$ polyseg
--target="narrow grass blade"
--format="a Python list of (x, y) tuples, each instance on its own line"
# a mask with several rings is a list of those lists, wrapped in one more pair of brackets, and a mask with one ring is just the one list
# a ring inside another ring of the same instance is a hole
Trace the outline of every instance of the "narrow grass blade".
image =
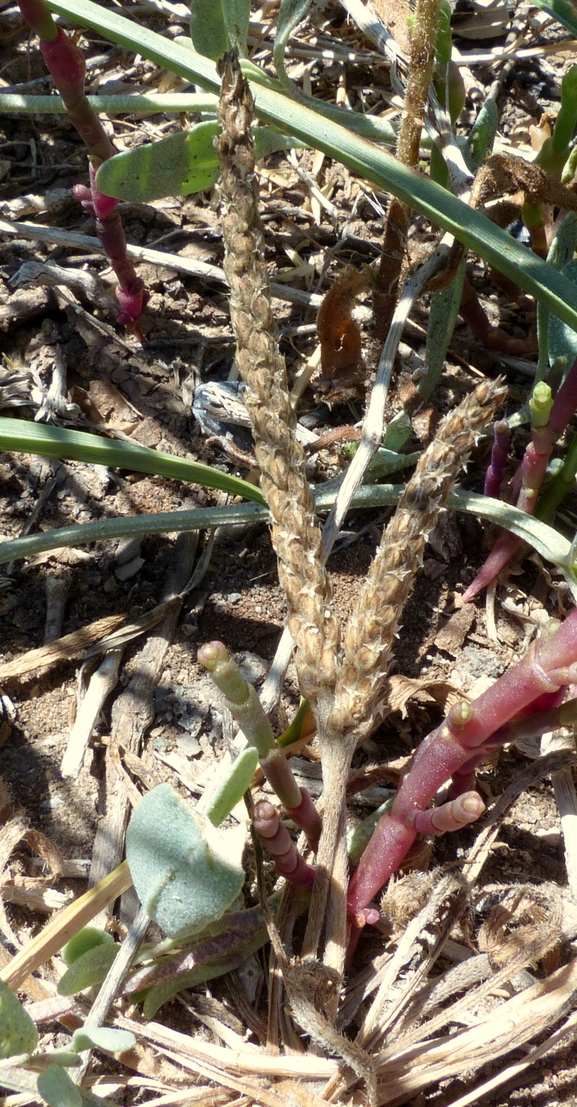
[[(262, 120), (277, 126), (341, 162), (360, 175), (394, 194), (456, 238), (522, 287), (526, 291), (545, 303), (570, 326), (577, 328), (577, 289), (559, 273), (492, 223), (479, 212), (470, 208), (432, 181), (409, 170), (386, 151), (304, 105), (290, 100), (268, 76), (251, 63), (244, 61), (243, 71), (253, 83), (256, 112)], [(214, 92), (219, 90), (220, 84), (215, 65), (208, 59), (157, 34), (87, 0), (50, 0), (50, 8), (134, 51)]]
[(0, 449), (63, 459), (70, 459), (153, 474), (191, 482), (218, 489), (263, 504), (264, 498), (255, 486), (238, 478), (232, 477), (209, 466), (190, 461), (144, 447), (101, 437), (83, 432), (59, 428), (17, 419), (0, 418)]

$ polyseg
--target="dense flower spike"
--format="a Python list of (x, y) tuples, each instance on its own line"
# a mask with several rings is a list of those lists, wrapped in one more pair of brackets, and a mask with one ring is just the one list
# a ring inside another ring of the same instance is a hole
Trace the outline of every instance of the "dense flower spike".
[(81, 50), (53, 20), (45, 0), (22, 0), (19, 4), (23, 17), (40, 39), (40, 48), (50, 73), (72, 121), (87, 148), (89, 155), (90, 189), (78, 184), (74, 190), (76, 196), (93, 217), (102, 246), (114, 269), (119, 282), (116, 294), (120, 307), (116, 321), (127, 326), (134, 326), (142, 313), (147, 299), (142, 280), (137, 275), (132, 262), (128, 257), (124, 232), (117, 208), (118, 200), (103, 195), (97, 188), (95, 182), (96, 172), (101, 163), (114, 155), (116, 151), (85, 94), (85, 61)]
[(386, 528), (347, 628), (344, 641), (345, 655), (340, 667), (333, 726), (348, 728), (370, 726), (383, 694), (389, 659), (400, 616), (413, 584), (415, 574), (421, 563), (426, 540), (461, 468), (466, 462), (476, 436), (491, 418), (496, 408), (505, 399), (505, 390), (500, 382), (484, 382), (442, 421), (435, 439), (420, 458), (414, 475), (406, 485), (396, 513)]
[(222, 132), (216, 143), (221, 165), (220, 187), (223, 206), (223, 234), (226, 250), (224, 269), (230, 288), (230, 309), (237, 342), (237, 365), (246, 384), (245, 401), (255, 437), (255, 453), (261, 474), (261, 486), (272, 515), (272, 540), (279, 562), (279, 577), (287, 597), (289, 627), (296, 643), (296, 663), (302, 692), (313, 704), (322, 690), (334, 687), (338, 624), (331, 610), (331, 583), (322, 561), (322, 538), (308, 481), (304, 453), (295, 436), (295, 416), (288, 393), (285, 364), (278, 350), (277, 329), (271, 304), (262, 228), (258, 214), (253, 140), (251, 131), (252, 99), (237, 67), (225, 58), (222, 95), (219, 109)]

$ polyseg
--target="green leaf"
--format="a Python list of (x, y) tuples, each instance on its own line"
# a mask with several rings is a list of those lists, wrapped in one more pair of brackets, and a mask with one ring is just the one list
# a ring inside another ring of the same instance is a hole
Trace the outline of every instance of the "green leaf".
[(466, 161), (471, 171), (476, 173), (485, 157), (492, 149), (499, 122), (499, 112), (494, 99), (487, 99), (480, 111), (468, 137), (465, 149)]
[(256, 748), (251, 746), (241, 752), (235, 760), (215, 791), (210, 797), (204, 813), (214, 826), (218, 826), (227, 817), (249, 788), (258, 763), (258, 752)]
[(545, 11), (569, 30), (573, 35), (577, 36), (577, 14), (573, 5), (566, 0), (532, 0), (534, 6)]
[(114, 944), (114, 940), (111, 934), (99, 928), (88, 926), (78, 932), (62, 949), (61, 954), (66, 965), (70, 966), (81, 956), (89, 950), (103, 944)]
[(78, 1052), (96, 1047), (111, 1053), (120, 1053), (133, 1049), (136, 1043), (136, 1039), (133, 1033), (119, 1029), (103, 1027), (83, 1027), (76, 1030), (73, 1035), (72, 1046)]
[(276, 22), (276, 31), (273, 52), (273, 59), (277, 74), (284, 85), (292, 90), (292, 83), (286, 72), (284, 57), (289, 38), (300, 22), (305, 16), (311, 4), (311, 0), (281, 0)]
[(50, 1107), (82, 1107), (82, 1094), (65, 1071), (60, 1066), (52, 1064), (43, 1073), (38, 1076), (37, 1086), (40, 1094)]
[[(219, 132), (218, 122), (202, 122), (187, 131), (182, 131), (153, 143), (148, 143), (114, 156), (103, 163), (97, 173), (97, 186), (104, 194), (130, 202), (147, 202), (173, 195), (186, 195), (210, 188), (215, 184), (219, 173), (219, 161), (214, 145), (214, 138)], [(256, 160), (279, 150), (303, 144), (269, 127), (257, 127), (254, 132)]]
[(231, 44), (237, 47), (240, 57), (247, 57), (247, 41), (249, 28), (250, 6), (250, 0), (222, 0), (223, 16), (227, 35)]
[[(577, 332), (570, 326), (556, 315), (550, 314), (548, 326), (548, 350), (549, 362), (551, 363), (558, 357), (566, 357), (569, 369), (577, 356)], [(565, 277), (577, 287), (577, 261), (571, 261), (560, 270)]]
[(194, 49), (200, 54), (215, 61), (220, 60), (229, 49), (231, 44), (226, 28), (221, 0), (191, 0), (190, 6), (191, 10), (190, 33)]
[(275, 152), (296, 147), (301, 147), (305, 145), (298, 139), (294, 137), (283, 133), (273, 128), (262, 126), (254, 128), (255, 153), (256, 159), (260, 160)]
[(163, 784), (155, 788), (144, 797), (133, 813), (126, 835), (126, 856), (137, 893), (147, 912), (169, 937), (177, 938), (197, 932), (213, 920), (220, 918), (239, 894), (244, 880), (241, 858), (243, 844), (237, 831), (229, 832), (218, 831), (207, 818), (187, 806), (169, 785)]
[(120, 947), (115, 943), (104, 943), (91, 948), (77, 958), (70, 966), (59, 981), (58, 988), (58, 994), (65, 996), (75, 995), (87, 988), (101, 984), (105, 978), (118, 953)]
[(164, 476), (205, 485), (264, 504), (264, 499), (256, 487), (238, 478), (230, 477), (213, 468), (144, 447), (91, 434), (40, 424), (25, 420), (0, 418), (0, 449), (64, 459), (66, 458)]
[(567, 73), (563, 76), (561, 84), (561, 105), (557, 117), (552, 138), (552, 146), (554, 151), (559, 152), (567, 150), (572, 139), (577, 123), (577, 66), (573, 65)]
[(219, 164), (213, 140), (220, 130), (217, 122), (200, 122), (188, 131), (181, 131), (155, 142), (145, 144), (115, 156), (102, 163), (97, 174), (97, 186), (104, 194), (130, 202), (148, 202), (173, 195), (185, 195), (211, 188), (216, 181), (219, 171)]
[[(571, 283), (485, 217), (430, 180), (413, 172), (376, 144), (367, 142), (347, 128), (320, 114), (322, 105), (317, 110), (293, 100), (275, 87), (268, 75), (249, 62), (243, 61), (242, 66), (253, 84), (256, 114), (264, 121), (285, 130), (337, 160), (362, 177), (391, 192), (459, 240), (517, 283), (526, 291), (545, 303), (567, 323), (577, 329), (577, 291)], [(133, 50), (210, 91), (218, 92), (220, 84), (215, 66), (210, 60), (118, 15), (87, 0), (48, 0), (50, 8), (87, 27), (92, 28), (121, 45)]]
[(103, 519), (96, 522), (55, 529), (0, 543), (0, 564), (49, 550), (64, 547), (74, 547), (80, 544), (136, 535), (145, 536), (155, 533), (179, 532), (184, 530), (209, 529), (222, 525), (246, 525), (269, 521), (269, 514), (266, 507), (253, 503), (231, 505), (227, 507), (199, 509)]
[(430, 306), (425, 355), (426, 371), (418, 383), (418, 391), (424, 402), (430, 398), (442, 374), (449, 345), (453, 334), (462, 296), (468, 258), (464, 257), (461, 262), (453, 279), (447, 287), (432, 293)]
[(10, 990), (5, 982), (0, 981), (0, 1059), (4, 1059), (20, 1054), (31, 1052), (36, 1047), (39, 1036), (33, 1021), (23, 1007), (15, 994)]

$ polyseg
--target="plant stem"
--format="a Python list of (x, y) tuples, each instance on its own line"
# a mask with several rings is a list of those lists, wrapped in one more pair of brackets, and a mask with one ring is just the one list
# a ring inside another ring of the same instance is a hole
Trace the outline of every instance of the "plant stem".
[[(435, 51), (439, 21), (440, 0), (417, 0), (410, 38), (410, 71), (396, 152), (397, 161), (413, 169), (418, 165), (421, 133), (426, 110), (435, 61)], [(406, 250), (406, 241), (412, 210), (406, 202), (393, 196), (389, 208), (374, 299), (374, 309), (377, 337), (383, 340), (388, 332), (396, 304)]]
[(442, 725), (421, 743), (394, 799), (391, 812), (381, 819), (351, 881), (348, 897), (349, 912), (354, 918), (368, 904), (393, 872), (398, 868), (416, 836), (415, 824), (417, 813), (425, 810), (441, 786), (471, 759), (489, 751), (496, 743), (499, 730), (545, 693), (556, 693), (558, 689), (575, 682), (577, 675), (577, 609), (573, 609), (560, 626), (550, 625), (521, 661), (509, 670), (472, 704), (455, 705)]

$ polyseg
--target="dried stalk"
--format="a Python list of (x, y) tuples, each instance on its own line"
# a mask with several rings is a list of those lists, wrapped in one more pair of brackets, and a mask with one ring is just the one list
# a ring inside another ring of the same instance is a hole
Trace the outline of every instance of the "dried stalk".
[[(418, 165), (421, 132), (425, 115), (435, 60), (435, 49), (439, 18), (440, 0), (417, 0), (410, 40), (410, 74), (405, 97), (404, 109), (397, 143), (396, 156), (399, 161), (413, 169)], [(411, 215), (411, 207), (393, 196), (390, 203), (374, 300), (376, 324), (378, 337), (384, 339), (388, 331), (396, 303), (406, 249), (406, 243)]]

